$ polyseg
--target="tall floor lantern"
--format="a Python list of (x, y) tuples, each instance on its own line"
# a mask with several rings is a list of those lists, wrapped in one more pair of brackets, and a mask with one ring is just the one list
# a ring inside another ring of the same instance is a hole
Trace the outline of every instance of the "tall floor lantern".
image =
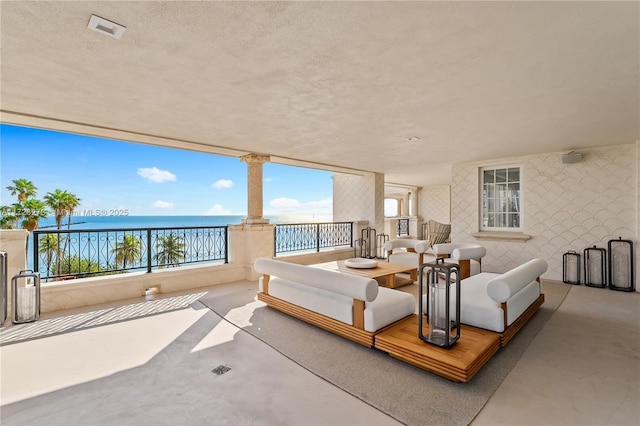
[[(422, 264), (419, 268), (419, 336), (422, 341), (441, 347), (450, 347), (460, 339), (460, 268), (458, 264), (452, 263), (445, 263), (443, 258), (438, 258), (435, 262)], [(427, 335), (423, 329), (423, 314), (426, 314), (429, 327)], [(452, 300), (451, 291), (455, 285), (455, 300)], [(455, 272), (455, 283), (452, 285), (452, 276)], [(440, 280), (442, 274), (444, 279)]]
[(608, 240), (609, 284), (609, 288), (613, 290), (626, 291), (630, 292), (635, 291), (634, 268), (633, 241), (629, 240), (624, 240), (620, 236), (618, 240)]
[(40, 316), (40, 277), (39, 273), (35, 273), (31, 270), (23, 270), (12, 278), (12, 289), (11, 293), (12, 301), (12, 323), (17, 324), (37, 321)]
[(584, 261), (584, 282), (586, 286), (601, 288), (606, 287), (607, 283), (606, 278), (606, 250), (603, 248), (599, 248), (594, 245), (593, 247), (585, 248), (583, 253)]
[(575, 251), (569, 251), (563, 254), (563, 282), (569, 284), (578, 285), (580, 284), (580, 280), (581, 258), (580, 254)]

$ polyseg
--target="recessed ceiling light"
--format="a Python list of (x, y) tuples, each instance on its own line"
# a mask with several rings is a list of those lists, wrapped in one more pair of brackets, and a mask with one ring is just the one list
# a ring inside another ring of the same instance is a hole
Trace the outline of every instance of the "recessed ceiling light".
[(88, 28), (101, 33), (117, 39), (120, 39), (126, 29), (126, 27), (95, 15), (92, 15), (90, 19), (88, 24)]

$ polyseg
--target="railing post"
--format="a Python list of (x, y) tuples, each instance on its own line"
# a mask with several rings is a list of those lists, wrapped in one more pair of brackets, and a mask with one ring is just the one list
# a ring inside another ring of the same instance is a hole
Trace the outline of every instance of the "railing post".
[(37, 236), (37, 231), (33, 231), (32, 236), (33, 234), (33, 249), (34, 263), (34, 267), (33, 271), (35, 272), (39, 272), (39, 258), (38, 254), (39, 252), (39, 248), (38, 244), (39, 244)]
[(316, 251), (319, 252), (320, 250), (320, 223), (316, 223)]
[(227, 264), (228, 264), (229, 252), (228, 253), (229, 242), (229, 238), (228, 225), (224, 227), (225, 243), (224, 242), (225, 252), (224, 263)]
[(151, 248), (151, 229), (147, 229), (147, 273), (151, 273), (151, 265), (152, 261)]
[(352, 222), (350, 222), (350, 233), (349, 231), (350, 236), (351, 248), (355, 247), (354, 244), (354, 238), (353, 229), (354, 223)]
[(277, 238), (278, 232), (278, 225), (274, 226), (274, 251), (273, 256), (276, 257), (278, 252), (278, 242)]

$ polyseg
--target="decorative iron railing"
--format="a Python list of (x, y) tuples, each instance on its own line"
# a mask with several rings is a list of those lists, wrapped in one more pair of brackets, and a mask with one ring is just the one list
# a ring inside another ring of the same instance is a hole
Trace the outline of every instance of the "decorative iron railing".
[(149, 272), (156, 269), (203, 262), (219, 262), (228, 263), (228, 249), (227, 226), (210, 227), (148, 228), (118, 229), (67, 230), (37, 230), (33, 232), (33, 248), (34, 270), (40, 273), (43, 280), (60, 280), (145, 270)]
[(406, 236), (410, 235), (409, 227), (410, 221), (409, 219), (398, 219), (397, 224), (397, 236)]
[(283, 253), (299, 251), (313, 251), (318, 252), (322, 249), (341, 247), (353, 247), (353, 222), (331, 222), (327, 223), (278, 224), (275, 225), (274, 246), (274, 254), (276, 255)]

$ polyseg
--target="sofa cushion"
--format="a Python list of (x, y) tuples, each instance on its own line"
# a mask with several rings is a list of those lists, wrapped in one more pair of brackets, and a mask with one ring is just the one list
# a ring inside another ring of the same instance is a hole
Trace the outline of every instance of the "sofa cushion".
[[(309, 286), (357, 299), (367, 301), (372, 301), (377, 297), (378, 291), (378, 283), (374, 279), (301, 265), (264, 258), (260, 258), (255, 261), (255, 270), (260, 273), (282, 278), (290, 281), (303, 283)], [(275, 297), (279, 297), (272, 294), (271, 290), (268, 292)]]
[(506, 302), (512, 296), (534, 281), (544, 273), (547, 269), (547, 263), (541, 259), (533, 259), (491, 280), (487, 284), (487, 293), (495, 302)]
[(536, 281), (532, 281), (520, 291), (514, 295), (506, 302), (507, 306), (507, 325), (510, 325), (541, 295), (540, 284)]
[(488, 297), (486, 291), (487, 282), (491, 279), (499, 276), (499, 274), (487, 273), (479, 273), (464, 280), (461, 284), (461, 323), (478, 327), (497, 332), (505, 331), (503, 322), (504, 313), (499, 304)]
[[(489, 280), (499, 276), (499, 274), (489, 273), (479, 273), (468, 278), (462, 281), (461, 286), (461, 323), (497, 332), (504, 332), (503, 318), (504, 314), (499, 304), (488, 297), (486, 293), (486, 285)], [(450, 288), (451, 293), (450, 300), (450, 309), (455, 313), (456, 289), (456, 284), (452, 284)], [(426, 305), (426, 294), (422, 298), (424, 307)]]
[(315, 312), (345, 323), (353, 326), (353, 298), (333, 292), (287, 280), (279, 277), (274, 277), (269, 280), (269, 294), (274, 297)]
[(380, 288), (377, 298), (374, 301), (365, 303), (364, 318), (364, 329), (370, 332), (374, 332), (382, 328), (415, 312), (415, 299), (411, 294), (387, 288)]

